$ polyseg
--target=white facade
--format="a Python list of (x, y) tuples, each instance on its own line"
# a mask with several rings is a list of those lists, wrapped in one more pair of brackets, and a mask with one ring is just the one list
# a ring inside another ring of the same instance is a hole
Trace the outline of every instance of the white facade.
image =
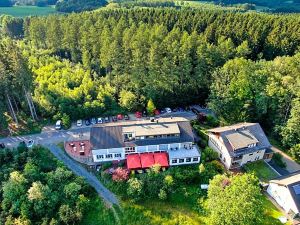
[(299, 213), (299, 212), (293, 199), (290, 192), (287, 187), (274, 183), (270, 183), (267, 189), (268, 194), (283, 208), (286, 213), (288, 213), (291, 209), (295, 214)]
[(265, 153), (265, 149), (257, 151), (252, 153), (248, 153), (236, 158), (232, 158), (229, 153), (224, 143), (223, 142), (222, 138), (212, 134), (209, 134), (209, 139), (208, 144), (210, 148), (211, 148), (219, 154), (219, 157), (227, 169), (241, 166), (249, 162), (252, 162), (263, 159)]
[(127, 154), (141, 153), (150, 152), (160, 152), (165, 151), (169, 153), (169, 165), (175, 165), (194, 164), (200, 162), (200, 154), (197, 147), (191, 142), (186, 142), (184, 143), (179, 143), (163, 144), (157, 145), (139, 146), (125, 147), (121, 148), (105, 149), (92, 150), (93, 159), (96, 163), (112, 161), (119, 160), (125, 160)]

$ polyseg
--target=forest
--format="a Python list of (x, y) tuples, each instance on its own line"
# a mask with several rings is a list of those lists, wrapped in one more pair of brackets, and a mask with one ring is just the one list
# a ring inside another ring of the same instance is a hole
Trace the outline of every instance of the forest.
[(81, 177), (77, 177), (52, 156), (49, 151), (41, 147), (36, 147), (32, 149), (27, 149), (22, 143), (17, 149), (11, 150), (7, 149), (0, 151), (0, 183), (1, 187), (0, 194), (0, 224), (10, 225), (23, 224), (21, 225), (38, 224), (48, 225), (63, 224), (78, 224), (92, 205), (91, 204), (96, 195), (94, 191)]
[[(183, 106), (195, 103), (206, 104), (213, 109), (225, 124), (243, 121), (260, 122), (268, 132), (280, 140), (286, 147), (291, 148), (300, 142), (299, 123), (299, 79), (300, 70), (299, 66), (300, 20), (299, 15), (275, 15), (252, 13), (242, 13), (188, 9), (177, 10), (169, 8), (155, 9), (143, 9), (118, 9), (67, 15), (27, 18), (23, 20), (24, 34), (16, 35), (19, 41), (10, 41), (8, 37), (2, 38), (1, 45), (4, 53), (0, 59), (1, 89), (5, 90), (0, 94), (1, 102), (1, 125), (3, 130), (11, 120), (15, 121), (25, 114), (31, 117), (29, 121), (35, 121), (37, 117), (56, 119), (67, 114), (72, 120), (94, 116), (115, 114), (120, 112), (140, 110), (152, 98), (157, 108)], [(7, 24), (1, 28), (6, 30), (5, 35), (15, 39), (14, 31)]]

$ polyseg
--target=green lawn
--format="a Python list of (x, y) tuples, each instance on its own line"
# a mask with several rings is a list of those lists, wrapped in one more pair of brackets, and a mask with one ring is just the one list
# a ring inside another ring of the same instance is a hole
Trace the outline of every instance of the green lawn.
[(16, 17), (36, 16), (41, 16), (50, 14), (55, 13), (57, 13), (54, 7), (50, 6), (46, 7), (26, 6), (15, 6), (13, 7), (0, 7), (0, 15), (4, 14), (9, 15)]
[(279, 176), (263, 161), (256, 161), (258, 162), (249, 163), (244, 166), (244, 169), (248, 172), (252, 172), (262, 181), (266, 182)]
[[(264, 195), (262, 200), (265, 212), (265, 218), (263, 218), (263, 223), (261, 224), (268, 225), (277, 225), (283, 224), (277, 219), (281, 216), (284, 216), (284, 214), (276, 208), (270, 200)], [(289, 223), (285, 224), (287, 225), (291, 224)]]

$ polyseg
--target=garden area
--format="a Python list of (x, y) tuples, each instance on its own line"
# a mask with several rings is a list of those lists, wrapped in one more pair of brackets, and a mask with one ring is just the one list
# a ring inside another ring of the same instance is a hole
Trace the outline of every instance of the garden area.
[(266, 182), (275, 178), (278, 177), (278, 174), (274, 171), (263, 161), (258, 161), (250, 163), (249, 163), (245, 165), (244, 166), (245, 171), (250, 173), (254, 173), (261, 181)]

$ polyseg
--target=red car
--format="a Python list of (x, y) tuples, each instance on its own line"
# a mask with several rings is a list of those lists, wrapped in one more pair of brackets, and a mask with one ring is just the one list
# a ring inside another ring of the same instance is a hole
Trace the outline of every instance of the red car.
[(160, 115), (160, 111), (157, 109), (155, 109), (154, 112), (155, 115)]
[(135, 115), (136, 118), (141, 118), (142, 117), (142, 113), (140, 112), (136, 112)]
[(118, 120), (123, 120), (123, 118), (124, 118), (122, 114), (118, 114), (117, 117)]

